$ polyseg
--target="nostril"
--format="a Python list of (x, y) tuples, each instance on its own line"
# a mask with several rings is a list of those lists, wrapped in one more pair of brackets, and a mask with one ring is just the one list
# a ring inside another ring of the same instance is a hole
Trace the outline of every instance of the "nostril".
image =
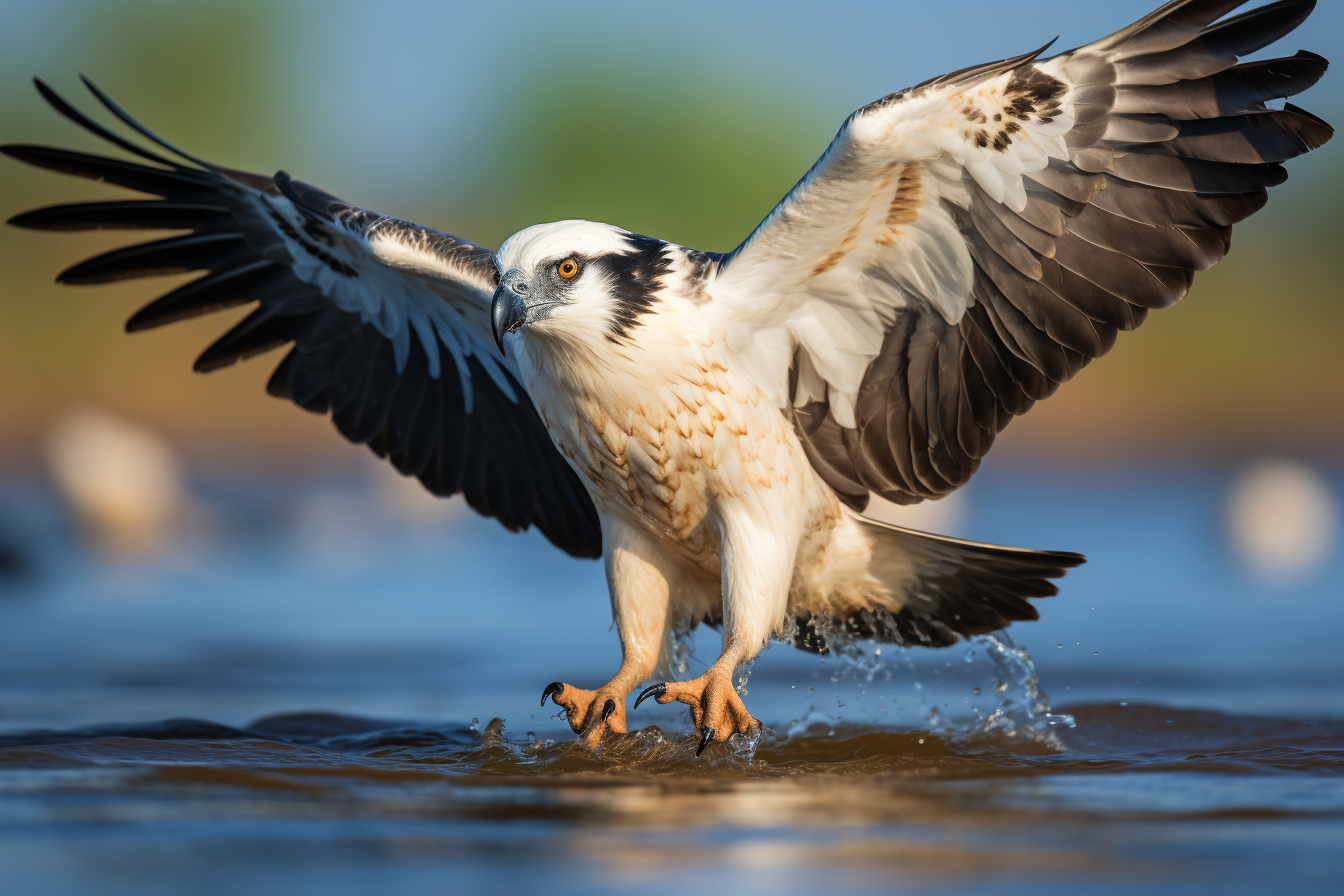
[(511, 285), (514, 291), (519, 294), (526, 294), (528, 291), (528, 287), (525, 281), (519, 281)]

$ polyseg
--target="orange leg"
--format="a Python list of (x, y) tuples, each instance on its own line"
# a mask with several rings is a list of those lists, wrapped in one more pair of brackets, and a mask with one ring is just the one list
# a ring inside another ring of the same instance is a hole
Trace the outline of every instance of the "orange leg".
[(586, 690), (561, 682), (552, 682), (542, 693), (542, 706), (548, 697), (565, 710), (571, 728), (588, 747), (597, 748), (606, 732), (626, 733), (625, 697), (654, 672), (662, 647), (667, 620), (670, 588), (669, 581), (678, 579), (678, 569), (667, 558), (661, 545), (643, 529), (617, 520), (608, 520), (606, 524), (604, 554), (615, 624), (621, 637), (623, 661), (614, 679), (596, 690)]
[(720, 541), (721, 593), (723, 603), (724, 649), (715, 663), (698, 678), (684, 682), (667, 682), (647, 688), (636, 700), (635, 706), (652, 696), (660, 705), (678, 701), (687, 705), (701, 737), (697, 756), (713, 741), (726, 741), (735, 734), (746, 734), (760, 730), (762, 724), (749, 713), (733, 686), (733, 675), (739, 663), (756, 655), (770, 630), (784, 612), (797, 544), (795, 519), (789, 516), (789, 507), (781, 505), (766, 514), (725, 512), (721, 518), (722, 533)]

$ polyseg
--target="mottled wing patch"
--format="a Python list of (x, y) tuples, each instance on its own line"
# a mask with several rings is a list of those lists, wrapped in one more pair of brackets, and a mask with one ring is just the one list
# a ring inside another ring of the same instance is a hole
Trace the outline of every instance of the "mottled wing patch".
[(878, 237), (877, 242), (884, 245), (894, 245), (904, 233), (903, 227), (915, 223), (918, 219), (925, 197), (923, 182), (923, 167), (918, 163), (912, 163), (904, 166), (899, 176), (896, 188), (885, 219), (882, 235)]

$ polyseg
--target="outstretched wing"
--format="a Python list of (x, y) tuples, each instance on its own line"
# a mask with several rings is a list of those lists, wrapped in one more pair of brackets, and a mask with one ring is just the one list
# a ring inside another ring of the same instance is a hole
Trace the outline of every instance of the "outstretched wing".
[(535, 524), (554, 544), (576, 557), (600, 556), (600, 527), (591, 498), (551, 441), (512, 364), (497, 353), (490, 334), (489, 307), (497, 276), (491, 250), (418, 225), (359, 209), (281, 172), (271, 178), (216, 166), (187, 155), (152, 135), (86, 80), (86, 84), (113, 115), (183, 161), (152, 152), (94, 123), (39, 81), (38, 90), (59, 113), (150, 164), (41, 146), (7, 145), (0, 151), (35, 166), (116, 184), (157, 198), (47, 207), (16, 216), (8, 223), (39, 230), (138, 229), (184, 230), (188, 233), (107, 252), (62, 272), (59, 282), (85, 284), (193, 271), (209, 273), (149, 303), (127, 322), (132, 332), (246, 303), (258, 303), (254, 311), (205, 350), (194, 366), (208, 372), (282, 345), (293, 345), (270, 379), (267, 391), (317, 413), (329, 413), (345, 438), (366, 445), (439, 496), (463, 493), (471, 507), (516, 531)]
[(1260, 49), (1295, 29), (1311, 12), (1315, 0), (1284, 0), (1218, 23), (1245, 0), (1177, 0), (1111, 37), (1046, 60), (1037, 53), (961, 71), (878, 101), (852, 114), (821, 159), (739, 248), (722, 259), (705, 311), (720, 316), (736, 355), (758, 384), (790, 412), (813, 465), (850, 505), (863, 509), (870, 491), (901, 504), (944, 495), (965, 483), (1006, 424), (1111, 348), (1118, 332), (1140, 325), (1149, 309), (1167, 307), (1186, 295), (1196, 271), (1210, 267), (1228, 251), (1231, 226), (1264, 206), (1267, 189), (1287, 177), (1279, 163), (1324, 144), (1333, 129), (1298, 107), (1269, 105), (1308, 88), (1328, 66), (1315, 54), (1237, 64), (1237, 57)]

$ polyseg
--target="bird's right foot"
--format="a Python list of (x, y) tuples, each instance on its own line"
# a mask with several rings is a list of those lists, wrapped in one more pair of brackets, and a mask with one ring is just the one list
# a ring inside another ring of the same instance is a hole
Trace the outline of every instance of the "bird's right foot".
[(628, 692), (617, 687), (610, 683), (597, 691), (581, 689), (557, 681), (547, 685), (542, 694), (541, 705), (545, 706), (547, 698), (565, 710), (567, 720), (571, 728), (588, 748), (596, 748), (607, 731), (626, 733), (626, 726), (624, 700)]

